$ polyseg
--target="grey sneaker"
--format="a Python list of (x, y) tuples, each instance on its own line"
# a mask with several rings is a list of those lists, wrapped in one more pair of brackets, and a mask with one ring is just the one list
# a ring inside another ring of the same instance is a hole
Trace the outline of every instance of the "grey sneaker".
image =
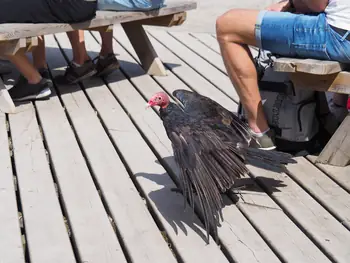
[(271, 128), (269, 131), (265, 133), (262, 137), (259, 137), (252, 135), (252, 139), (253, 138), (250, 143), (250, 147), (257, 148), (263, 150), (272, 150), (276, 149), (275, 142), (275, 135), (273, 130)]

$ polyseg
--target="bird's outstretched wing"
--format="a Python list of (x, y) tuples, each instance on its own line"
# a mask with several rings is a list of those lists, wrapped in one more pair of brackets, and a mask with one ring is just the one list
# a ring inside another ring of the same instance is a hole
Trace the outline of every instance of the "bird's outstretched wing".
[(215, 132), (211, 127), (206, 124), (194, 119), (185, 113), (180, 121), (176, 123), (165, 120), (164, 125), (167, 131), (168, 136), (172, 143), (175, 160), (178, 164), (180, 168), (180, 176), (181, 186), (185, 199), (188, 199), (191, 206), (194, 207), (194, 199), (193, 189), (198, 197), (198, 201), (204, 215), (204, 221), (208, 237), (209, 237), (210, 225), (214, 231), (215, 236), (217, 237), (217, 226), (221, 217), (221, 212), (223, 205), (221, 194), (232, 187), (235, 180), (241, 177), (248, 172), (238, 148), (233, 143), (224, 143), (221, 136), (229, 136), (221, 131), (222, 134)]
[(198, 119), (203, 119), (210, 120), (212, 123), (223, 124), (229, 127), (235, 131), (236, 138), (235, 141), (237, 141), (249, 143), (252, 138), (248, 125), (244, 122), (237, 116), (233, 113), (228, 110), (215, 101), (209, 98), (198, 93), (181, 89), (173, 91), (173, 96), (177, 98), (181, 102), (184, 107), (184, 111), (189, 114), (193, 116), (197, 116)]

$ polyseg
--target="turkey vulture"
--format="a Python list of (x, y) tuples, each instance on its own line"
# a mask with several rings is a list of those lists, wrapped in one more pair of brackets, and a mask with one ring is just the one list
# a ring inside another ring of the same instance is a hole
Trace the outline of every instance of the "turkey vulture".
[(250, 142), (254, 140), (246, 123), (234, 114), (209, 98), (196, 93), (184, 90), (174, 90), (173, 95), (181, 102), (182, 106), (171, 102), (167, 94), (163, 92), (156, 93), (148, 102), (148, 106), (160, 106), (159, 112), (166, 132), (172, 144), (175, 160), (180, 169), (180, 189), (186, 199), (194, 209), (195, 195), (203, 212), (208, 242), (210, 225), (213, 229), (214, 235), (217, 241), (217, 227), (219, 219), (223, 220), (221, 212), (223, 205), (223, 200), (221, 194), (232, 188), (236, 180), (244, 176), (249, 172), (245, 164), (250, 159), (257, 159), (275, 165), (284, 167), (284, 164), (295, 161), (291, 159), (291, 155), (274, 151), (268, 151), (250, 147)]

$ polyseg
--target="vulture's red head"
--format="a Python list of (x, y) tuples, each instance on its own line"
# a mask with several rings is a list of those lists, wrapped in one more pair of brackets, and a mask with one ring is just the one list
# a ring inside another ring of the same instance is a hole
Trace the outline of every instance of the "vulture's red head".
[(158, 106), (162, 108), (166, 108), (169, 104), (170, 101), (168, 95), (164, 92), (159, 92), (155, 94), (154, 94), (149, 101), (148, 104), (149, 107)]

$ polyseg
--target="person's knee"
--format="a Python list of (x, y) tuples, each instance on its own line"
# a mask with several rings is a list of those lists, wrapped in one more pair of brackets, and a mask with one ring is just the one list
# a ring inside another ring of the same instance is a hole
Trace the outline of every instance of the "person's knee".
[(217, 38), (219, 42), (234, 42), (238, 39), (238, 35), (239, 29), (237, 26), (237, 21), (242, 18), (243, 13), (242, 10), (238, 9), (233, 9), (229, 11), (218, 17), (216, 21), (216, 30)]

